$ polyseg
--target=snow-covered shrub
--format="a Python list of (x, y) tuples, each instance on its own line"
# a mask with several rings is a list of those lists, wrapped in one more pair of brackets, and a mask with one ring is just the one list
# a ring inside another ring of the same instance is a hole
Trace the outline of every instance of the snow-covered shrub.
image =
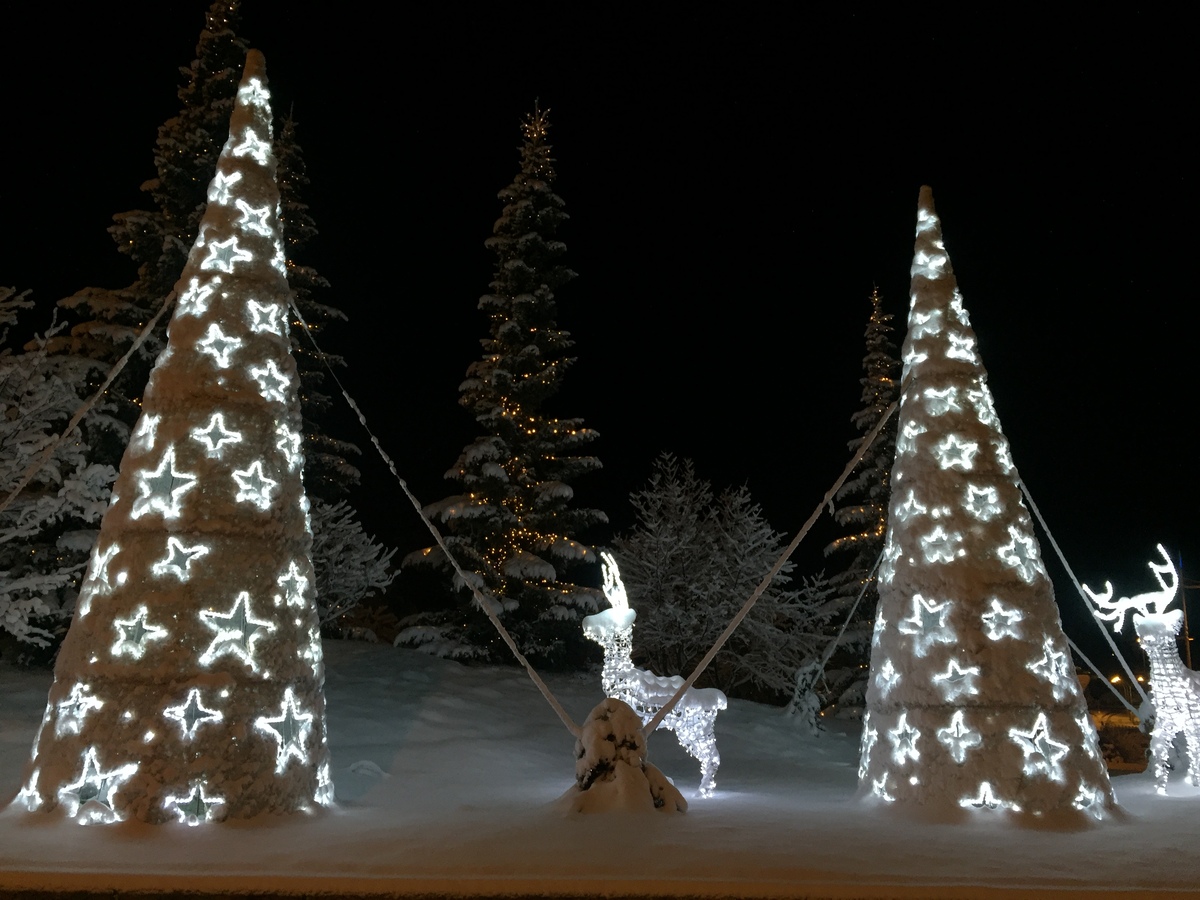
[[(357, 608), (362, 602), (387, 588), (396, 576), (390, 565), (395, 550), (386, 548), (365, 532), (353, 509), (344, 500), (333, 504), (314, 498), (311, 505), (311, 520), (313, 535), (312, 558), (317, 584), (317, 593), (320, 621), (323, 627), (341, 628), (339, 619)], [(353, 631), (342, 629), (344, 633), (352, 635)]]
[[(714, 495), (710, 483), (697, 477), (692, 463), (664, 452), (657, 460), (648, 486), (630, 496), (639, 518), (633, 530), (614, 542), (632, 608), (638, 611), (633, 653), (640, 665), (658, 672), (689, 674), (778, 558), (786, 545), (783, 535), (773, 530), (745, 486)], [(785, 698), (792, 694), (796, 670), (824, 646), (820, 617), (822, 604), (814, 603), (809, 593), (789, 588), (793, 567), (789, 562), (782, 569), (699, 681), (733, 695)]]
[[(7, 347), (0, 351), (0, 632), (19, 643), (44, 648), (55, 645), (65, 631), (98, 522), (106, 507), (110, 486), (116, 474), (112, 467), (90, 463), (90, 447), (78, 427), (30, 474), (81, 404), (74, 386), (85, 379), (91, 366), (80, 358), (48, 356), (44, 349), (47, 335), (34, 339), (28, 352), (16, 353)], [(0, 288), (0, 329), (14, 325), (18, 310), (33, 306), (24, 293), (19, 295), (9, 288)], [(13, 493), (27, 477), (24, 487)]]

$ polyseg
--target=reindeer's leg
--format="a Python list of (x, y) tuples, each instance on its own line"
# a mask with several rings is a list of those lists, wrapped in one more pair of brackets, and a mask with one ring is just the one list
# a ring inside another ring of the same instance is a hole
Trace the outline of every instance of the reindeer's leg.
[(1157, 793), (1165, 795), (1170, 769), (1169, 756), (1177, 730), (1169, 715), (1164, 715), (1165, 710), (1161, 710), (1152, 733), (1150, 748), (1151, 757), (1153, 761)]
[(715, 788), (715, 776), (720, 764), (720, 758), (716, 745), (714, 730), (716, 710), (684, 709), (675, 727), (677, 737), (684, 750), (699, 762), (701, 767), (701, 779), (699, 790), (700, 796), (707, 797), (712, 795)]

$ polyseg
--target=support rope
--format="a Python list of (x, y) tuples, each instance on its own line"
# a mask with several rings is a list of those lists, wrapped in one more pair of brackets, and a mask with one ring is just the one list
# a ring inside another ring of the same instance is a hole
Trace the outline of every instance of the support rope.
[(386, 465), (460, 579), (471, 591), (475, 601), (494, 626), (502, 639), (571, 734), (578, 739), (581, 731), (545, 683), (517, 647), (515, 642), (494, 611), (493, 605), (499, 605), (493, 598), (485, 596), (476, 583), (477, 575), (465, 571), (451, 552), (440, 532), (426, 515), (420, 503), (398, 471), (395, 465), (368, 424), (365, 415), (343, 385), (316, 341), (312, 331), (292, 298), (291, 309), (305, 330), (310, 342), (346, 401), (368, 434), (376, 450)]
[(649, 737), (696, 681), (764, 592), (819, 518), (827, 505), (831, 505), (836, 494), (875, 440), (896, 409), (897, 403), (893, 402), (886, 410), (880, 420), (866, 437), (856, 453), (797, 534), (749, 597), (690, 675), (671, 697), (642, 729), (644, 735)]
[(170, 307), (176, 296), (173, 290), (165, 299), (162, 306), (141, 331), (127, 352), (118, 360), (96, 392), (78, 409), (61, 434), (46, 447), (41, 454), (26, 470), (17, 484), (9, 494), (0, 504), (0, 515), (4, 512), (47, 462), (56, 450), (71, 433), (109, 387), (160, 320), (162, 316)]
[[(1023, 480), (1018, 479), (1022, 494), (1062, 564), (1077, 592), (1088, 606), (1089, 618), (1096, 623), (1135, 689), (1146, 704), (1151, 704), (1150, 699), (1134, 675), (1125, 658), (1117, 647), (1108, 629), (1103, 626), (1092, 613), (1080, 584), (1059, 546), (1047, 526), (1036, 504), (1033, 500)], [(1137, 711), (1087, 658), (1068, 637), (1069, 645), (1101, 679), (1127, 708), (1136, 715)]]

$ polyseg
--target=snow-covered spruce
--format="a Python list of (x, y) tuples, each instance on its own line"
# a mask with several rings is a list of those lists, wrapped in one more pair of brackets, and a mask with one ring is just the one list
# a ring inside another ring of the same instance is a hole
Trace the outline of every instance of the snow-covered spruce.
[(688, 803), (666, 776), (646, 760), (647, 747), (640, 717), (624, 702), (608, 697), (594, 708), (582, 726), (576, 744), (576, 783), (557, 801), (562, 809), (574, 812), (601, 812), (617, 810), (641, 812), (685, 812)]
[(1026, 816), (1101, 820), (1115, 808), (1115, 800), (1061, 626), (1052, 588), (1020, 491), (1017, 471), (995, 410), (975, 336), (944, 245), (930, 189), (920, 193), (907, 337), (903, 349), (902, 393), (885, 552), (879, 575), (879, 599), (861, 747), (860, 792), (911, 812), (920, 809), (937, 814), (1008, 811)]
[(166, 346), (151, 374), (141, 415), (126, 451), (71, 627), (59, 654), (46, 711), (18, 802), (33, 810), (60, 810), (81, 821), (199, 822), (305, 810), (332, 799), (324, 718), (323, 676), (303, 469), (298, 377), (287, 339), (288, 288), (280, 233), (269, 98), (262, 55), (250, 51), (199, 235), (184, 267)]

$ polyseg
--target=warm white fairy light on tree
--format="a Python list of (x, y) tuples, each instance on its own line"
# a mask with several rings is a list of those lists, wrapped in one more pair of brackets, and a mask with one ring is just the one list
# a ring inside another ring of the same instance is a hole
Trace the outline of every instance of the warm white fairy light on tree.
[(275, 263), (281, 243), (263, 56), (251, 50), (201, 230), (176, 289), (181, 299), (169, 331), (169, 343), (150, 376), (141, 419), (127, 448), (74, 621), (59, 655), (46, 713), (20, 800), (30, 809), (61, 809), (82, 821), (200, 822), (303, 810), (331, 799), (317, 613), (297, 435), (302, 423), (294, 363), (284, 328), (262, 322), (280, 323), (289, 298), (288, 282)]
[(900, 806), (1014, 811), (1038, 816), (1055, 812), (1101, 818), (1116, 804), (1061, 627), (1050, 580), (1044, 568), (1007, 443), (996, 416), (977, 345), (944, 245), (930, 190), (922, 188), (919, 205), (908, 334), (903, 348), (904, 372), (888, 531), (879, 577), (879, 599), (860, 763), (860, 786), (863, 793)]

